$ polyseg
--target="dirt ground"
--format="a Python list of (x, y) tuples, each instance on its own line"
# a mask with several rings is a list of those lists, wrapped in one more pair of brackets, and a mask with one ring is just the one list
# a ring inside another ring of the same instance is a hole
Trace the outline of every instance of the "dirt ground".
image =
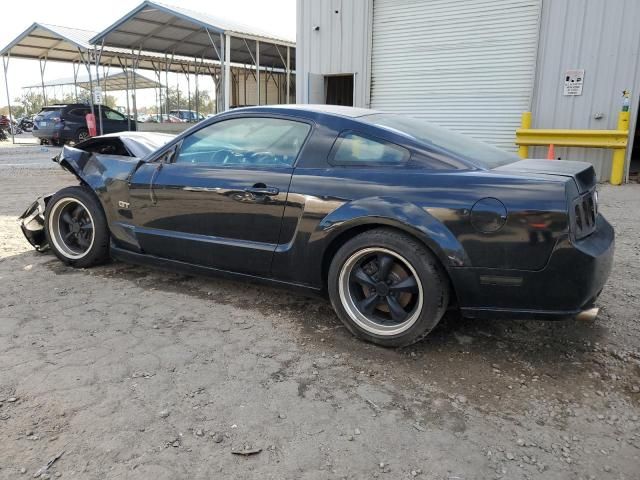
[[(41, 478), (118, 479), (494, 479), (640, 479), (640, 271), (640, 186), (601, 187), (601, 209), (618, 230), (615, 269), (598, 303), (602, 311), (596, 322), (474, 321), (448, 317), (424, 342), (404, 350), (386, 350), (354, 340), (336, 318), (326, 301), (294, 295), (282, 290), (223, 280), (196, 278), (115, 263), (83, 271), (65, 267), (50, 254), (36, 254), (22, 238), (15, 218), (36, 196), (74, 181), (48, 161), (54, 152), (35, 147), (1, 148), (0, 153), (0, 479), (31, 478), (51, 459), (62, 453)], [(235, 455), (237, 450), (256, 450), (252, 455)]]

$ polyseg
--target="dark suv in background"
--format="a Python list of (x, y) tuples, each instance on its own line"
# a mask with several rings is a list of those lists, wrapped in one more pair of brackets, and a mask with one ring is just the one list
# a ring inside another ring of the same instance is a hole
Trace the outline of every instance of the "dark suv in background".
[[(67, 104), (46, 106), (34, 117), (33, 135), (40, 139), (40, 144), (49, 143), (55, 145), (63, 144), (70, 141), (77, 143), (89, 138), (89, 134), (86, 121), (86, 115), (91, 112), (90, 106), (83, 104)], [(129, 130), (129, 125), (126, 116), (108, 107), (101, 106), (103, 133), (112, 133)], [(100, 125), (98, 117), (98, 107), (93, 107), (96, 115), (96, 127), (99, 131)], [(136, 122), (131, 119), (131, 130), (137, 130)]]
[(185, 122), (195, 123), (205, 119), (204, 115), (200, 113), (200, 114), (193, 110), (178, 109), (180, 110), (170, 110), (170, 115), (174, 116)]

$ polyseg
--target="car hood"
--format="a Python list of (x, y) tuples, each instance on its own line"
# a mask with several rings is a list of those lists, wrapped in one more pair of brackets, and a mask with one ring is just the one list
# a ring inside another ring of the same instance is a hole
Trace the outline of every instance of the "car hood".
[(95, 189), (106, 180), (120, 179), (125, 178), (132, 172), (141, 161), (139, 158), (135, 157), (115, 155), (90, 153), (70, 146), (65, 146), (59, 155), (52, 159), (54, 162), (59, 163), (62, 168), (73, 174), (80, 180)]

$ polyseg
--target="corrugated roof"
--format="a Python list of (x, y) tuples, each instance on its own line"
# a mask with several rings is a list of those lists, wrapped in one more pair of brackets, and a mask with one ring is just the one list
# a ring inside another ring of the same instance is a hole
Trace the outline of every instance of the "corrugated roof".
[[(197, 12), (180, 7), (170, 6), (156, 2), (145, 1), (99, 34), (91, 38), (90, 42), (116, 48), (140, 48), (148, 51), (179, 55), (192, 58), (205, 58), (216, 61), (225, 54), (220, 36), (226, 34), (231, 35), (231, 59), (232, 63), (252, 64), (256, 56), (254, 40), (260, 40), (260, 65), (264, 67), (283, 68), (286, 60), (286, 47), (295, 47), (294, 41), (277, 35), (264, 29), (247, 26), (221, 19), (205, 13)], [(291, 65), (295, 65), (294, 57), (296, 49), (290, 48)]]
[[(126, 90), (127, 86), (127, 77), (124, 72), (117, 72), (100, 79), (100, 83), (104, 91), (113, 91)], [(78, 87), (88, 90), (90, 89), (89, 79), (87, 75), (79, 75), (74, 83), (74, 77), (61, 78), (43, 82), (45, 87), (65, 86), (77, 84)], [(136, 72), (135, 75), (136, 85), (136, 89), (157, 88), (159, 87), (164, 88), (162, 84)], [(128, 88), (132, 90), (134, 75), (132, 71), (128, 71)], [(42, 82), (37, 84), (26, 86), (22, 88), (42, 88)]]
[[(13, 58), (38, 59), (46, 59), (50, 61), (73, 62), (81, 61), (82, 54), (86, 60), (88, 51), (92, 59), (95, 46), (91, 44), (91, 38), (95, 36), (97, 32), (74, 28), (41, 23), (34, 23), (0, 51), (0, 56), (9, 55)], [(181, 73), (195, 73), (197, 69), (203, 73), (206, 68), (219, 68), (219, 62), (201, 58), (197, 59), (200, 66), (196, 66), (194, 57), (185, 58), (178, 55), (166, 58), (163, 53), (140, 51), (138, 69), (157, 70), (165, 70), (165, 63), (169, 63), (169, 71)], [(106, 65), (120, 66), (120, 61), (126, 66), (132, 66), (132, 60), (139, 55), (130, 48), (121, 48), (105, 46), (101, 58), (101, 64)]]

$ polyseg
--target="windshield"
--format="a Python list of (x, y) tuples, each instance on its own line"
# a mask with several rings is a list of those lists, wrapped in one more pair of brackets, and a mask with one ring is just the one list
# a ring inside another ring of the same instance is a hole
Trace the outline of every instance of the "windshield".
[(508, 152), (461, 134), (452, 131), (426, 121), (414, 118), (391, 114), (371, 114), (358, 119), (384, 128), (393, 130), (413, 138), (418, 141), (436, 149), (467, 161), (481, 168), (491, 169), (521, 160), (515, 153)]
[(44, 108), (36, 115), (40, 119), (52, 119), (57, 117), (59, 118), (61, 114), (61, 109), (59, 108)]

